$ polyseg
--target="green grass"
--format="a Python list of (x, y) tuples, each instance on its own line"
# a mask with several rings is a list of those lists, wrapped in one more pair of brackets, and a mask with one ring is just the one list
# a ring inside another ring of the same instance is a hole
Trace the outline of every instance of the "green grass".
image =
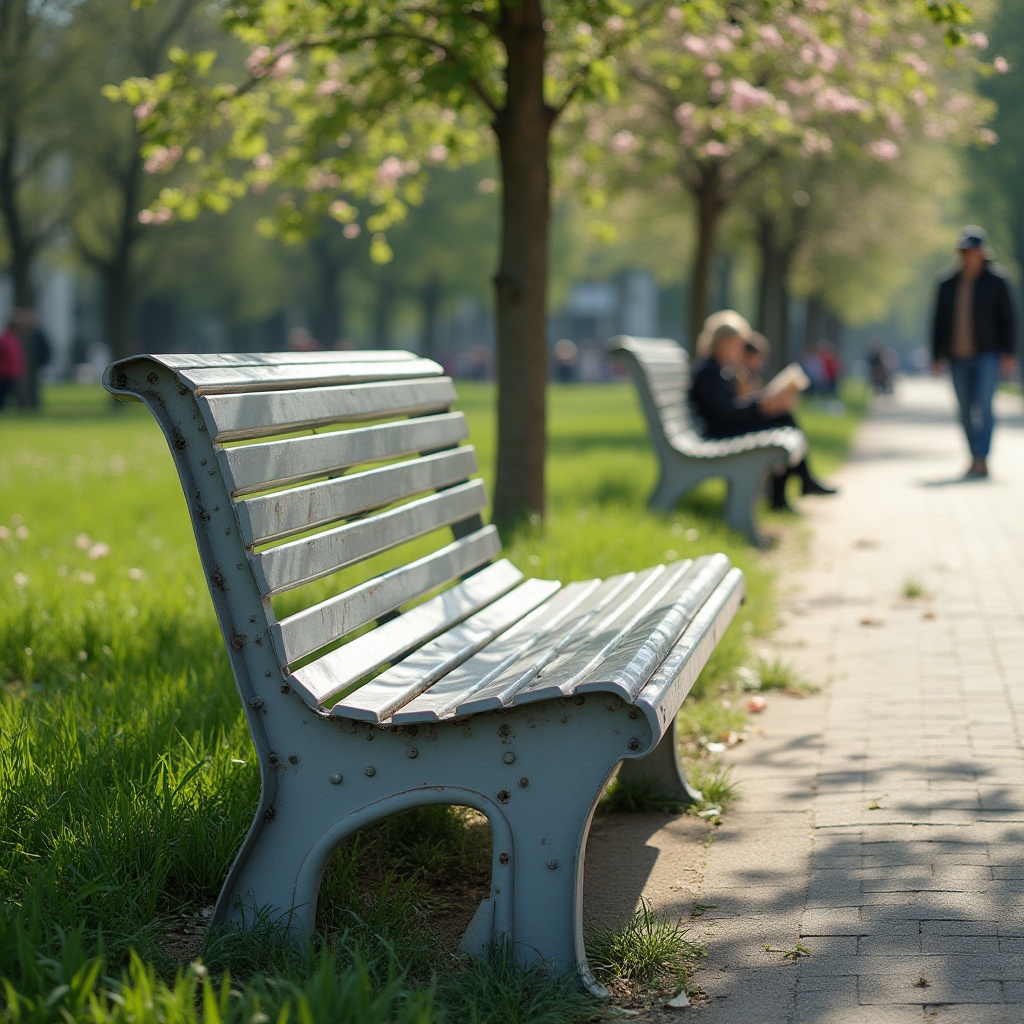
[[(0, 418), (0, 918), (0, 1017), (3, 1021), (230, 1020), (289, 1017), (401, 1021), (582, 1019), (592, 1012), (568, 996), (560, 979), (514, 971), (501, 959), (466, 965), (433, 928), (444, 872), (487, 871), (490, 841), (455, 811), (433, 808), (422, 820), (398, 819), (344, 845), (327, 871), (317, 925), (318, 945), (302, 952), (281, 943), (272, 921), (252, 936), (212, 935), (200, 951), (201, 928), (257, 805), (258, 771), (195, 549), (186, 506), (165, 442), (148, 412), (138, 405), (115, 408), (100, 388), (63, 386), (47, 390), (44, 414)], [(721, 493), (709, 485), (669, 515), (648, 513), (643, 504), (654, 482), (655, 465), (631, 388), (618, 386), (552, 387), (550, 397), (549, 515), (543, 525), (526, 525), (505, 539), (508, 556), (528, 574), (575, 580), (724, 549), (747, 574), (749, 599), (699, 680), (688, 706), (715, 705), (748, 656), (747, 639), (769, 633), (773, 619), (771, 581), (760, 554), (719, 524)], [(459, 389), (488, 484), (494, 449), (493, 387), (464, 383)], [(502, 1007), (502, 1017), (480, 1008), (484, 1003)], [(198, 953), (206, 966), (188, 967)]]

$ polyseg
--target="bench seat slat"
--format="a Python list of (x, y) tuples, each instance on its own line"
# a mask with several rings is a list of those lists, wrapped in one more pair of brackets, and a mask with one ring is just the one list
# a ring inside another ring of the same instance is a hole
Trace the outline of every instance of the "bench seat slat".
[(527, 579), (515, 589), (417, 650), (334, 706), (331, 714), (380, 724), (456, 667), (543, 605), (543, 613), (548, 613), (547, 601), (562, 588), (560, 582), (535, 579)]
[(662, 726), (667, 726), (693, 684), (745, 597), (745, 581), (741, 569), (731, 568), (714, 592), (695, 615), (682, 635), (637, 696), (635, 702), (636, 706), (648, 708), (650, 716)]
[(289, 682), (312, 708), (327, 704), (333, 697), (361, 679), (402, 657), (496, 600), (523, 581), (523, 574), (506, 559), (500, 559), (452, 587), (394, 618), (379, 624), (373, 629), (290, 674)]
[(252, 556), (253, 569), (262, 594), (269, 596), (312, 582), (414, 539), (477, 514), (486, 507), (486, 492), (482, 481), (474, 480), (358, 521), (271, 548)]
[(632, 703), (696, 615), (723, 580), (730, 567), (729, 559), (722, 554), (697, 559), (679, 587), (668, 591), (659, 603), (633, 625), (604, 660), (593, 668), (576, 687), (577, 692), (615, 692), (625, 701)]
[(501, 546), (497, 531), (493, 525), (488, 525), (426, 556), (384, 574), (271, 625), (271, 636), (281, 664), (285, 667), (412, 601), (447, 583), (480, 567), (498, 554)]
[(695, 571), (690, 559), (667, 566), (656, 567), (659, 571), (638, 574), (643, 584), (619, 596), (608, 613), (599, 622), (591, 624), (585, 632), (558, 657), (546, 664), (536, 677), (516, 692), (516, 702), (539, 700), (570, 695), (596, 665), (611, 653), (637, 622), (669, 594), (675, 593), (686, 584)]
[(396, 720), (437, 721), (456, 716), (501, 709), (511, 705), (519, 692), (583, 633), (588, 631), (604, 610), (627, 591), (637, 578), (634, 572), (602, 580), (567, 585), (558, 598), (565, 603), (560, 615), (545, 615), (538, 629), (520, 637), (503, 637), (435, 687), (436, 692), (431, 692), (396, 716)]
[[(340, 363), (325, 361), (322, 355), (308, 360), (298, 360), (298, 354), (259, 357), (261, 362), (252, 362), (253, 357), (247, 357), (245, 362), (221, 362), (175, 368), (181, 379), (191, 385), (197, 396), (204, 395), (279, 390), (285, 387), (320, 387), (327, 385), (386, 379), (398, 379), (439, 375), (444, 372), (437, 363), (420, 357), (404, 358), (387, 358), (387, 353), (360, 353), (368, 357)], [(267, 368), (272, 367), (274, 372), (267, 374)], [(159, 360), (169, 365), (164, 358)]]
[(456, 398), (453, 383), (448, 377), (428, 379), (404, 380), (346, 386), (212, 395), (197, 399), (208, 422), (214, 425), (214, 440), (220, 442), (249, 439), (287, 433), (336, 423), (403, 415), (418, 416), (447, 410)]
[(476, 471), (477, 466), (474, 449), (466, 447), (424, 456), (415, 460), (309, 485), (284, 493), (278, 492), (253, 498), (235, 505), (243, 540), (248, 548), (385, 506), (406, 497), (449, 486), (464, 481)]
[(260, 443), (220, 450), (218, 457), (231, 494), (240, 496), (334, 474), (363, 463), (380, 461), (453, 447), (468, 438), (468, 430), (462, 413), (449, 413), (441, 415), (334, 432)]
[[(559, 617), (545, 618), (537, 630), (521, 643), (510, 637), (503, 637), (437, 684), (395, 716), (395, 722), (436, 720), (503, 707), (533, 689), (542, 672), (551, 672), (561, 680), (560, 665), (589, 643), (593, 635), (608, 636), (623, 611), (644, 600), (665, 576), (664, 566), (610, 578), (580, 594), (579, 600), (564, 609)], [(560, 689), (531, 699), (566, 696), (566, 692)]]

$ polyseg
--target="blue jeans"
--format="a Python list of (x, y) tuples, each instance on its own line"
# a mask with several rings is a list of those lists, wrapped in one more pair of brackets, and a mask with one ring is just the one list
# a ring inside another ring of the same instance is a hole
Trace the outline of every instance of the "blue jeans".
[(960, 418), (973, 458), (988, 458), (994, 425), (993, 399), (999, 376), (999, 353), (985, 353), (971, 358), (953, 358), (949, 360), (952, 381), (959, 408)]

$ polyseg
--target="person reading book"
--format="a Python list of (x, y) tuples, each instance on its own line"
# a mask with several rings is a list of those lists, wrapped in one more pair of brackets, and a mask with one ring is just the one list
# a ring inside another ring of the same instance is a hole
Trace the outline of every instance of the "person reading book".
[[(791, 412), (806, 382), (806, 375), (787, 367), (765, 387), (742, 394), (738, 393), (738, 379), (745, 377), (744, 358), (746, 343), (753, 333), (747, 321), (735, 311), (724, 310), (709, 317), (698, 340), (697, 351), (703, 357), (694, 366), (688, 398), (696, 424), (705, 437), (722, 439), (776, 427), (797, 425)], [(804, 495), (834, 494), (837, 490), (815, 479), (805, 458), (799, 465), (778, 471), (771, 478), (771, 504), (774, 509), (790, 509), (786, 497), (786, 481), (791, 474), (799, 477)]]

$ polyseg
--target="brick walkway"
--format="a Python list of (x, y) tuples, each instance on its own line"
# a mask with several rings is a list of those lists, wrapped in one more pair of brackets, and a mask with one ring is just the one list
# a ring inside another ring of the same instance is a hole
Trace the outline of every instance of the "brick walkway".
[[(1019, 398), (1002, 400), (989, 482), (959, 482), (967, 462), (947, 380), (900, 380), (894, 402), (878, 403), (860, 433), (852, 459), (838, 477), (839, 497), (801, 501), (812, 535), (807, 565), (795, 572), (777, 652), (825, 688), (810, 699), (771, 697), (758, 734), (729, 753), (744, 794), (709, 848), (698, 904), (706, 907), (695, 928), (709, 948), (708, 968), (696, 976), (711, 1001), (686, 1013), (704, 1024), (905, 1024), (1022, 1024), (1024, 1020), (1024, 756), (1020, 716), (1024, 710), (1024, 419)], [(924, 588), (925, 597), (904, 596), (912, 582)], [(799, 946), (811, 956), (786, 957)]]

